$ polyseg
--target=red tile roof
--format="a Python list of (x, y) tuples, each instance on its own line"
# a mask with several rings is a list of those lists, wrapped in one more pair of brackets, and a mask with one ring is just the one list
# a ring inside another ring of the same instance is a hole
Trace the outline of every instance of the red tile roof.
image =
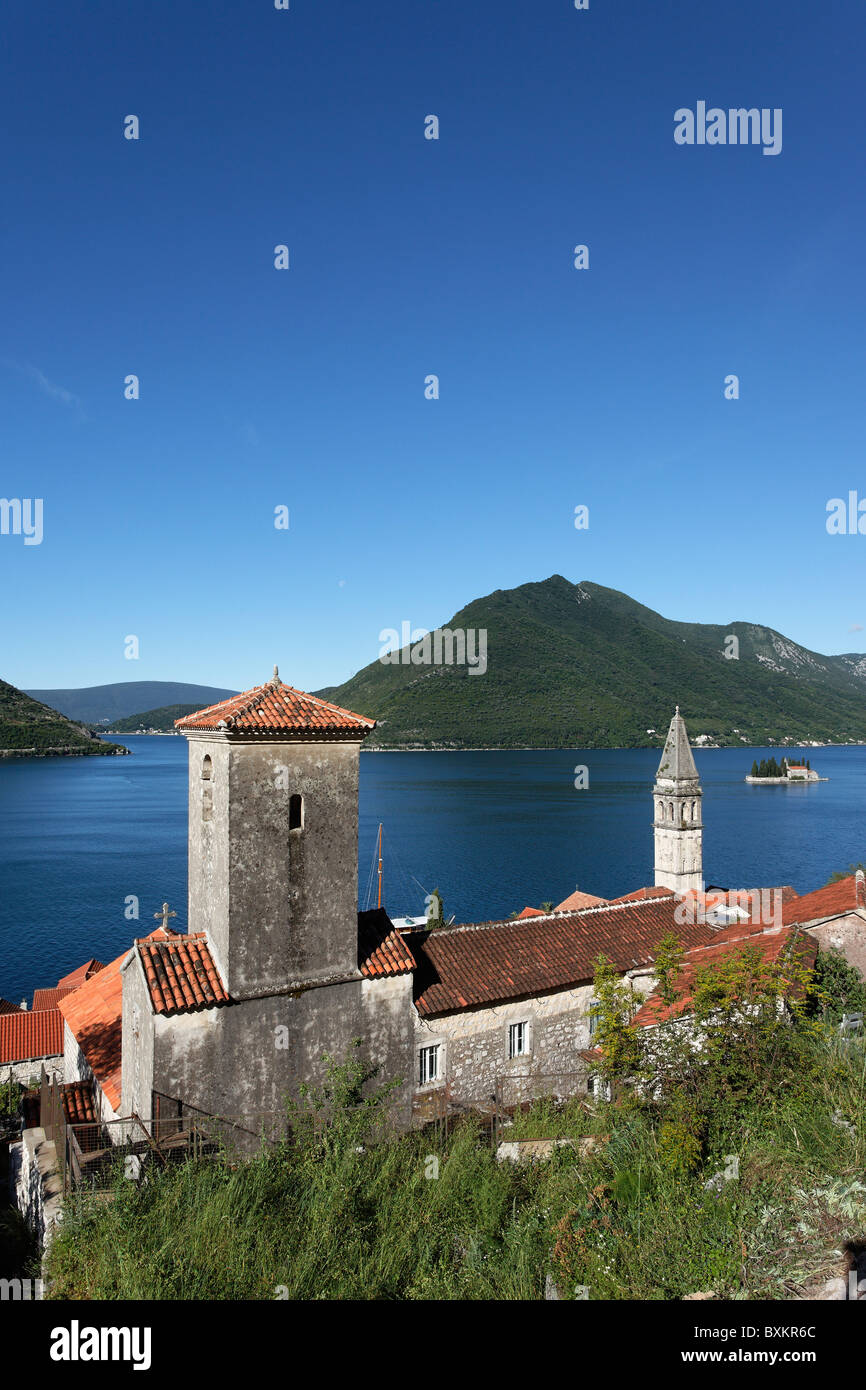
[(405, 935), (418, 963), (415, 984), (415, 1002), (420, 1014), (427, 1016), (557, 991), (592, 980), (597, 956), (603, 953), (623, 971), (650, 964), (660, 938), (673, 929), (687, 947), (710, 942), (714, 932), (704, 924), (678, 926), (673, 918), (678, 902), (671, 893), (651, 900), (588, 909), (580, 913), (552, 914), (539, 918), (444, 928), (431, 932), (410, 932)]
[(34, 991), (32, 1006), (33, 1010), (56, 1009), (60, 999), (73, 991), (68, 987), (48, 989), (38, 989)]
[[(766, 964), (782, 963), (789, 958), (797, 960), (807, 968), (813, 965), (817, 955), (817, 941), (796, 929), (790, 930), (783, 928), (761, 932), (752, 928), (752, 934), (720, 941), (717, 936), (711, 945), (693, 948), (687, 952), (682, 969), (675, 985), (678, 997), (672, 1005), (666, 1005), (658, 993), (653, 993), (632, 1020), (634, 1026), (649, 1027), (688, 1012), (693, 1002), (693, 991), (696, 971), (708, 967), (729, 956), (749, 948), (756, 948)], [(726, 934), (736, 928), (727, 928)]]
[(375, 726), (375, 720), (355, 714), (340, 707), (284, 684), (276, 677), (271, 681), (175, 721), (175, 727), (182, 730), (209, 729), (236, 731), (290, 733), (307, 739), (336, 738), (356, 739), (365, 737)]
[(517, 919), (525, 919), (533, 917), (547, 915), (540, 909), (527, 906), (517, 914)]
[(619, 904), (638, 901), (644, 901), (672, 896), (674, 891), (666, 887), (656, 886), (658, 887), (644, 887), (636, 890), (631, 893), (609, 900), (611, 904)]
[(20, 1006), (2, 998), (0, 998), (0, 1015), (8, 1013), (20, 1012)]
[(95, 1123), (97, 1119), (94, 1103), (91, 1081), (78, 1081), (66, 1083), (61, 1087), (65, 1118), (68, 1124), (89, 1123)]
[(416, 968), (416, 962), (405, 936), (394, 928), (384, 909), (375, 909), (358, 913), (358, 962), (362, 975), (368, 978), (395, 976), (410, 973)]
[[(59, 1009), (69, 1026), (112, 1109), (117, 1112), (121, 1102), (122, 1004), (122, 980), (119, 969), (128, 954), (128, 949), (59, 1002)], [(158, 929), (144, 940), (165, 939), (163, 928)]]
[(61, 1055), (63, 1051), (63, 1022), (58, 1009), (35, 1011), (17, 1011), (0, 1015), (0, 1064), (8, 1064)]
[(148, 938), (135, 944), (143, 967), (154, 1012), (158, 1014), (171, 1015), (229, 1003), (229, 997), (209, 950), (205, 933), (193, 935), (174, 935), (164, 939)]
[(866, 894), (861, 886), (858, 898), (857, 876), (850, 876), (802, 896), (785, 906), (783, 913), (784, 924), (803, 924), (861, 909), (866, 908)]
[(90, 979), (93, 975), (106, 968), (104, 964), (94, 959), (92, 959), (58, 981), (58, 988), (67, 988), (71, 990), (76, 988)]
[(602, 905), (609, 900), (579, 890), (575, 890), (556, 906), (556, 911), (578, 911), (590, 907)]

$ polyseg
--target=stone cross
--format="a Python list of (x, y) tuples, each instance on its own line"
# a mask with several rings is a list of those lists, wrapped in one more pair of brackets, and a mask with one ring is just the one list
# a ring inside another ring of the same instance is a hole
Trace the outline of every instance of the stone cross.
[(153, 914), (155, 919), (161, 919), (161, 926), (167, 933), (169, 930), (168, 919), (178, 916), (176, 912), (169, 909), (169, 904), (164, 901), (161, 911)]

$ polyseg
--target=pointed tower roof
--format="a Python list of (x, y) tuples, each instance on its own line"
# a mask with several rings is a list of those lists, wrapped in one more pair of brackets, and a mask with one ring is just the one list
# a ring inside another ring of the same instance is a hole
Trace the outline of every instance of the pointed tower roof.
[(659, 766), (656, 775), (656, 779), (679, 781), (698, 781), (698, 774), (689, 742), (685, 723), (677, 706), (672, 719)]
[(175, 727), (181, 731), (210, 730), (222, 733), (262, 733), (307, 740), (362, 739), (375, 727), (375, 720), (353, 713), (331, 703), (282, 683), (275, 666), (273, 678), (266, 683), (175, 721)]

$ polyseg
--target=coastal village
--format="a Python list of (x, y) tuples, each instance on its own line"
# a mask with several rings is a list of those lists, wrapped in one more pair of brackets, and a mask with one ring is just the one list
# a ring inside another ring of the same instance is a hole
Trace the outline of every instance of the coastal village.
[[(651, 884), (622, 884), (622, 894), (609, 899), (575, 891), (549, 911), (526, 907), (510, 920), (397, 928), (383, 907), (358, 912), (358, 753), (375, 722), (283, 684), (276, 671), (271, 681), (177, 721), (189, 745), (189, 891), (187, 929), (175, 928), (176, 911), (164, 903), (156, 929), (132, 941), (114, 961), (85, 960), (72, 972), (35, 990), (31, 1007), (0, 1003), (1, 1077), (33, 1086), (25, 1130), (12, 1148), (17, 1204), (44, 1237), (56, 1218), (69, 1171), (85, 1177), (92, 1158), (131, 1140), (158, 1150), (168, 1133), (183, 1138), (189, 1115), (228, 1118), (237, 1139), (255, 1142), (264, 1118), (284, 1113), (285, 1098), (322, 1079), (322, 1056), (343, 1057), (357, 1038), (381, 1080), (393, 1086), (391, 1116), (407, 1130), (443, 1113), (485, 1113), (540, 1097), (563, 1099), (593, 1092), (594, 970), (601, 954), (636, 994), (635, 1027), (658, 1030), (669, 1016), (654, 969), (658, 941), (673, 931), (683, 944), (685, 977), (749, 944), (769, 963), (793, 959), (808, 965), (830, 948), (866, 977), (866, 885), (862, 871), (800, 896), (790, 885), (705, 885), (703, 862), (702, 790), (683, 717), (675, 710), (652, 789), (654, 866)], [(678, 1004), (678, 1017), (688, 1012), (688, 995)]]

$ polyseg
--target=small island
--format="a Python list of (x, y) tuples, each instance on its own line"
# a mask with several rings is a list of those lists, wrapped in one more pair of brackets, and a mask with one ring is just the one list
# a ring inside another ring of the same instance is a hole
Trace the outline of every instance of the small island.
[(786, 784), (795, 782), (802, 783), (825, 781), (830, 779), (821, 777), (812, 769), (808, 758), (805, 763), (790, 763), (784, 756), (780, 763), (773, 757), (759, 761), (753, 760), (751, 773), (745, 778), (745, 782), (763, 784)]

